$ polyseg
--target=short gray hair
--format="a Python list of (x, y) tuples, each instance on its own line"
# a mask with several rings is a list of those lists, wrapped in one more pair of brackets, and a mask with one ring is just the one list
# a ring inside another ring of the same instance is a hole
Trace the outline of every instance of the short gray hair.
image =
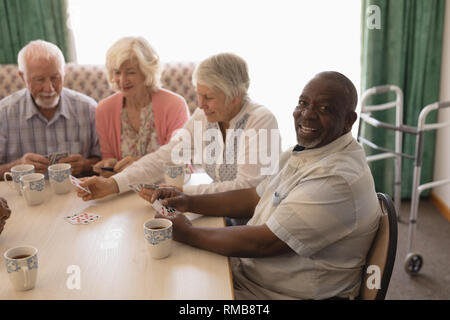
[(18, 69), (26, 75), (28, 63), (33, 60), (38, 60), (43, 58), (49, 61), (53, 60), (58, 62), (60, 65), (61, 74), (64, 75), (64, 71), (65, 61), (64, 56), (62, 52), (57, 46), (52, 43), (42, 40), (35, 40), (30, 42), (18, 52)]
[(115, 42), (108, 50), (106, 54), (106, 66), (108, 73), (108, 80), (113, 89), (117, 90), (113, 81), (114, 71), (120, 68), (121, 65), (126, 61), (135, 59), (138, 63), (140, 71), (145, 75), (145, 85), (149, 88), (151, 92), (157, 92), (161, 87), (161, 76), (162, 70), (159, 56), (146, 39), (142, 37), (124, 37)]
[(250, 82), (247, 63), (244, 59), (232, 53), (219, 53), (221, 54), (214, 55), (201, 62), (196, 68), (193, 74), (193, 79), (194, 87), (198, 83), (211, 89), (215, 88), (221, 90), (225, 95), (226, 101), (229, 102), (240, 95), (244, 101), (248, 99), (248, 95), (247, 93)]

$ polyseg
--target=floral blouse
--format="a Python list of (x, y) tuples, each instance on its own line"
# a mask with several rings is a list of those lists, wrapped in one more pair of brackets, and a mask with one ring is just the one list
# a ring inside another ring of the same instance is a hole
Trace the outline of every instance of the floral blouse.
[(142, 108), (140, 116), (141, 124), (138, 132), (132, 127), (127, 115), (125, 108), (122, 108), (121, 115), (121, 136), (120, 141), (121, 155), (123, 159), (125, 156), (141, 157), (158, 149), (159, 145), (156, 132), (153, 111), (153, 106), (151, 102), (147, 107)]

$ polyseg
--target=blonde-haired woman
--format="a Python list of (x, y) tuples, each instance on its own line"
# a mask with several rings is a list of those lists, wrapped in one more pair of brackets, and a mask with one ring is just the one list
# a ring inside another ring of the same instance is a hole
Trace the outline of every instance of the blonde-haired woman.
[[(100, 142), (102, 160), (94, 166), (94, 171), (106, 177), (110, 176), (122, 170), (141, 157), (156, 150), (161, 146), (168, 143), (174, 131), (183, 127), (189, 116), (189, 112), (185, 99), (177, 94), (162, 88), (160, 84), (161, 68), (159, 56), (147, 41), (141, 37), (125, 37), (114, 43), (106, 53), (106, 66), (108, 74), (108, 81), (117, 92), (99, 103), (96, 113), (96, 127)], [(113, 168), (111, 172), (100, 168), (106, 167)]]

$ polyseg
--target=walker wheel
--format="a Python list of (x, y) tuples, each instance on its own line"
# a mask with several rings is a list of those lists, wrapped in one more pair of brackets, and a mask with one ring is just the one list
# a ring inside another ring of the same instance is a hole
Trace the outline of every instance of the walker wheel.
[(416, 253), (409, 253), (406, 258), (405, 261), (405, 270), (408, 274), (413, 275), (417, 274), (420, 270), (423, 264), (423, 259), (421, 255)]

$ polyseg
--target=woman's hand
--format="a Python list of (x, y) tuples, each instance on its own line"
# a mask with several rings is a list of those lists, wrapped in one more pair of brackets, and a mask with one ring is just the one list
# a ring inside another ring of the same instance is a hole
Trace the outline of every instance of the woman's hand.
[(87, 192), (79, 188), (76, 188), (77, 196), (81, 198), (85, 201), (93, 200), (97, 199), (102, 198), (111, 194), (119, 193), (119, 189), (117, 184), (113, 178), (106, 178), (94, 176), (87, 178), (81, 178), (80, 181), (81, 181), (80, 185), (89, 189), (90, 193)]
[(113, 158), (107, 158), (109, 159), (105, 159), (98, 162), (93, 166), (93, 171), (103, 177), (108, 178), (115, 174), (117, 172), (112, 171), (108, 171), (100, 169), (101, 168), (114, 168), (114, 167), (117, 163), (117, 159)]
[(137, 157), (127, 156), (116, 163), (114, 167), (114, 172), (117, 173), (122, 171), (136, 161), (140, 159)]

